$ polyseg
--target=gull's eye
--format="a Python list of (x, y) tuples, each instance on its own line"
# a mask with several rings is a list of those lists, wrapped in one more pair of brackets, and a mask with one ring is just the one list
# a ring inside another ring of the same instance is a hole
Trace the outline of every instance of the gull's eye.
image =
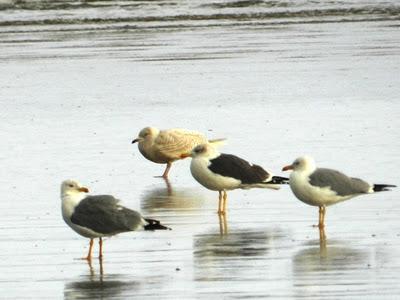
[(71, 188), (75, 187), (71, 184), (67, 185)]

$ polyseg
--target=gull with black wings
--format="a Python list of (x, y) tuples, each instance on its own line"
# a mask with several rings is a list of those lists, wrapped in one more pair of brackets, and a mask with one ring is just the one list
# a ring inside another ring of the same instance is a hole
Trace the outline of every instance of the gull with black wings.
[(282, 184), (288, 183), (288, 178), (273, 175), (265, 170), (260, 166), (253, 164), (237, 156), (230, 154), (221, 153), (217, 151), (216, 147), (210, 144), (202, 144), (195, 147), (191, 153), (183, 154), (182, 157), (192, 157), (190, 169), (193, 176), (200, 184), (209, 189), (219, 192), (219, 199), (218, 214), (226, 214), (227, 194), (228, 190), (240, 189), (261, 188), (279, 189)]

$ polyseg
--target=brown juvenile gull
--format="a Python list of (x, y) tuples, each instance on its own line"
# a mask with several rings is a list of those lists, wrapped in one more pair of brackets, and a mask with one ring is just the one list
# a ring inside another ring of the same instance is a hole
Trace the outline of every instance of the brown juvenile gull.
[(138, 142), (138, 146), (139, 150), (144, 157), (153, 162), (161, 164), (167, 164), (166, 168), (161, 177), (167, 180), (169, 171), (173, 162), (177, 160), (182, 159), (181, 155), (189, 152), (197, 145), (207, 143), (212, 143), (221, 141), (223, 139), (213, 140), (209, 140), (202, 134), (198, 132), (179, 128), (163, 130), (160, 130), (154, 127), (144, 127), (139, 133), (138, 137), (133, 140), (131, 144)]
[(396, 187), (395, 185), (383, 184), (370, 184), (363, 180), (357, 178), (349, 177), (342, 173), (333, 169), (317, 168), (314, 159), (308, 156), (298, 157), (291, 165), (283, 167), (282, 171), (293, 170), (290, 176), (290, 187), (296, 197), (303, 202), (310, 205), (319, 207), (319, 219), (318, 228), (324, 228), (324, 222), (326, 207), (351, 198), (364, 194), (368, 194), (383, 191), (387, 191), (389, 187)]
[(85, 259), (90, 260), (92, 256), (93, 238), (99, 238), (99, 258), (102, 258), (102, 237), (115, 235), (119, 233), (138, 230), (142, 229), (147, 230), (152, 230), (169, 229), (156, 220), (143, 217), (137, 212), (120, 205), (119, 200), (110, 195), (98, 195), (92, 196), (85, 194), (90, 191), (75, 180), (64, 180), (61, 185), (62, 215), (65, 222), (75, 231), (81, 235), (90, 239), (89, 250)]
[(209, 189), (219, 192), (219, 199), (218, 214), (225, 214), (226, 210), (227, 190), (258, 188), (264, 188), (279, 189), (282, 184), (288, 183), (288, 178), (278, 176), (274, 176), (258, 165), (252, 164), (241, 158), (230, 154), (219, 153), (215, 147), (210, 144), (203, 144), (195, 147), (191, 153), (183, 154), (182, 157), (192, 157), (190, 168), (192, 175), (200, 184)]

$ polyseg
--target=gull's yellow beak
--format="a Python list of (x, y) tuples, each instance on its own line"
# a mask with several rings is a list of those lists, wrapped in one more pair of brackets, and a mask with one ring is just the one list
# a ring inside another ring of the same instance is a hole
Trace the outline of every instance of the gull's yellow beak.
[(180, 155), (180, 158), (183, 159), (189, 157), (191, 157), (191, 153), (184, 153)]
[(78, 187), (78, 191), (88, 193), (89, 192), (88, 188), (84, 187), (80, 187), (79, 189)]

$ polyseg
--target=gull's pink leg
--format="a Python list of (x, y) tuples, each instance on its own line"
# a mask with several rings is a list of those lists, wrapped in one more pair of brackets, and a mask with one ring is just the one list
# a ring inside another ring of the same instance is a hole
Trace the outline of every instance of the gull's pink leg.
[(91, 260), (92, 254), (93, 242), (93, 238), (91, 238), (89, 244), (89, 248), (87, 257), (84, 259), (88, 260)]
[(170, 169), (172, 165), (172, 164), (173, 163), (169, 162), (168, 161), (167, 166), (162, 176), (164, 179), (168, 179), (168, 174)]

